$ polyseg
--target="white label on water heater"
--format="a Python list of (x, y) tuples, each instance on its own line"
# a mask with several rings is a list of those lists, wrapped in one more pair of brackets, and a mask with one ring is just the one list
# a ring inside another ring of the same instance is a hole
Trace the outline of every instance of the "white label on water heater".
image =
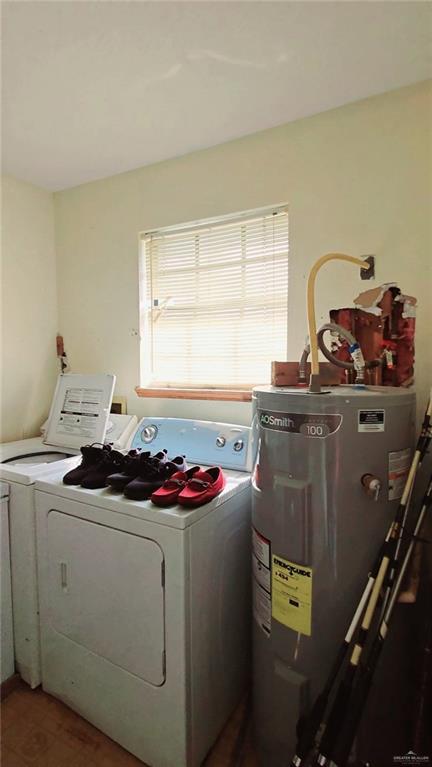
[(388, 500), (396, 500), (402, 497), (405, 484), (408, 474), (411, 462), (411, 452), (410, 448), (389, 452), (388, 475)]
[(252, 548), (253, 552), (258, 560), (264, 565), (268, 568), (270, 568), (270, 541), (263, 536), (254, 528), (252, 528)]
[(254, 580), (253, 587), (253, 612), (254, 618), (260, 627), (265, 632), (266, 636), (270, 636), (271, 628), (271, 595)]
[(358, 432), (384, 432), (385, 428), (385, 411), (382, 409), (376, 409), (374, 410), (358, 410)]
[(270, 567), (271, 545), (270, 540), (261, 535), (255, 528), (252, 528), (252, 562), (253, 584), (253, 612), (254, 618), (259, 626), (267, 636), (270, 636), (271, 630), (271, 578)]
[(266, 567), (256, 557), (254, 553), (252, 556), (252, 569), (253, 575), (257, 582), (270, 594), (271, 586), (270, 569)]

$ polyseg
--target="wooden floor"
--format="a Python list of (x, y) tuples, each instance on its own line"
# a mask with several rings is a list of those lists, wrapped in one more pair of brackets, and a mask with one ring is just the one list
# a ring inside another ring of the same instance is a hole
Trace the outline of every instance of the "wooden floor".
[[(23, 683), (1, 703), (1, 767), (143, 767), (143, 763), (127, 752), (75, 713), (40, 689), (33, 691)], [(206, 758), (203, 767), (259, 767), (254, 755), (251, 740), (249, 719), (244, 703), (232, 716), (214, 747)]]

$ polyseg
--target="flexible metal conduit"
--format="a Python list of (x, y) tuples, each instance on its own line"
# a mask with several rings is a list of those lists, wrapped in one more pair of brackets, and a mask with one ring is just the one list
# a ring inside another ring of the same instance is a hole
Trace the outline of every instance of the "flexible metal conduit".
[(339, 260), (351, 263), (363, 269), (368, 269), (370, 265), (365, 261), (346, 254), (338, 253), (328, 253), (317, 260), (310, 271), (307, 284), (307, 310), (308, 326), (311, 354), (311, 371), (309, 391), (317, 393), (321, 392), (320, 385), (319, 370), (318, 347), (315, 306), (315, 282), (317, 274), (321, 267), (330, 260)]
[[(376, 366), (380, 361), (374, 361), (369, 363), (365, 362), (360, 348), (355, 338), (350, 331), (335, 323), (325, 323), (319, 330), (317, 334), (317, 339), (319, 348), (328, 361), (338, 367), (351, 370), (356, 369), (357, 373), (356, 383), (363, 384), (365, 376), (365, 368)], [(348, 342), (350, 351), (355, 347), (356, 361), (357, 364), (351, 361), (338, 359), (326, 346), (323, 337), (327, 331), (337, 334)], [(305, 347), (300, 360), (299, 367), (299, 381), (306, 382), (306, 365), (310, 350), (309, 342)]]
[[(356, 384), (364, 384), (365, 376), (365, 361), (361, 350), (355, 338), (350, 331), (334, 323), (327, 323), (320, 328), (317, 335), (318, 346), (326, 358), (333, 364), (341, 368), (356, 369)], [(329, 351), (325, 345), (323, 338), (325, 331), (335, 332), (349, 343), (349, 349), (353, 362), (348, 362), (340, 360)]]

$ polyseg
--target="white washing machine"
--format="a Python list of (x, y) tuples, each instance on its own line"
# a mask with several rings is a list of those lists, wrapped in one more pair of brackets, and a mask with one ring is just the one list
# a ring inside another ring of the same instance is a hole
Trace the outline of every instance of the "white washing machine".
[[(135, 416), (109, 414), (115, 378), (111, 375), (84, 376), (76, 374), (63, 374), (59, 378), (44, 436), (0, 444), (0, 480), (6, 481), (9, 487), (8, 508), (10, 540), (15, 666), (22, 678), (33, 688), (41, 683), (39, 621), (36, 564), (36, 532), (34, 490), (36, 479), (61, 471), (62, 475), (79, 462), (79, 447), (90, 442), (116, 441), (122, 446), (126, 445), (137, 423)], [(112, 427), (107, 431), (108, 420)]]
[(39, 595), (41, 615), (42, 686), (151, 767), (199, 767), (245, 689), (249, 665), (250, 604), (250, 473), (252, 448), (249, 428), (210, 422), (144, 418), (140, 423), (131, 445), (157, 451), (166, 447), (170, 456), (185, 454), (190, 465), (222, 465), (228, 482), (220, 495), (207, 504), (189, 511), (177, 505), (162, 509), (147, 501), (135, 502), (108, 490), (91, 490), (63, 485), (60, 477), (41, 479), (36, 484)]

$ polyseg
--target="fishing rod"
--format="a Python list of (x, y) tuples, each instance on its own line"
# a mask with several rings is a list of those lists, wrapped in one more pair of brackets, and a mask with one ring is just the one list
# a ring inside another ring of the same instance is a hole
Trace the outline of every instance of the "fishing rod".
[(429, 447), (432, 435), (432, 388), (429, 399), (413, 459), (411, 467), (414, 477), (409, 493), (402, 522), (399, 531), (393, 561), (390, 567), (387, 579), (380, 618), (381, 620), (385, 612), (387, 603), (390, 595), (397, 572), (403, 536), (408, 514), (414, 482), (415, 476), (420, 467)]
[[(432, 408), (432, 390), (403, 494), (396, 515), (388, 530), (384, 543), (380, 549), (355, 612), (323, 689), (316, 699), (310, 713), (301, 728), (297, 742), (295, 755), (292, 759), (290, 767), (301, 767), (314, 745), (316, 736), (322, 724), (329, 697), (343, 663), (367, 601), (372, 599), (371, 593), (379, 576), (378, 585), (373, 594), (373, 601), (362, 623), (361, 648), (358, 657), (359, 661), (366, 637), (390, 561), (390, 543), (404, 528), (415, 478), (420, 463), (426, 452), (431, 438), (430, 427)], [(343, 714), (354, 678), (356, 667), (347, 670), (347, 677), (341, 684), (322, 739), (323, 759), (319, 764), (325, 764), (324, 753), (329, 750), (336, 736), (340, 718), (339, 710)], [(396, 548), (393, 557), (393, 563), (396, 558)]]
[(345, 674), (339, 685), (325, 728), (319, 747), (319, 752), (315, 763), (320, 767), (324, 767), (332, 757), (334, 747), (348, 708), (356, 674), (367, 638), (387, 569), (393, 555), (395, 531), (403, 518), (399, 506), (399, 512), (386, 537), (383, 549), (383, 554), (367, 605), (356, 642), (353, 648)]
[(382, 556), (382, 546), (369, 576), (365, 587), (347, 631), (338, 651), (334, 662), (322, 691), (317, 697), (308, 716), (301, 727), (296, 747), (296, 752), (289, 767), (301, 767), (314, 746), (316, 736), (322, 722), (330, 695), (358, 625), (378, 572)]
[(428, 486), (423, 498), (421, 507), (413, 533), (385, 611), (384, 617), (380, 623), (378, 631), (370, 649), (366, 664), (361, 675), (359, 682), (354, 691), (351, 705), (342, 730), (333, 750), (331, 760), (332, 767), (345, 767), (349, 757), (351, 750), (372, 683), (374, 674), (388, 631), (389, 624), (415, 544), (418, 540), (428, 508), (432, 506), (432, 476), (431, 474)]
[(350, 698), (354, 685), (363, 651), (368, 637), (382, 587), (383, 587), (389, 566), (394, 563), (397, 543), (406, 515), (420, 461), (427, 449), (431, 438), (430, 426), (431, 398), (428, 403), (420, 435), (402, 495), (395, 517), (389, 528), (383, 547), (381, 561), (365, 611), (357, 639), (354, 645), (344, 677), (341, 681), (335, 697), (321, 741), (317, 759), (317, 763), (320, 767), (324, 767), (330, 759), (349, 705)]

